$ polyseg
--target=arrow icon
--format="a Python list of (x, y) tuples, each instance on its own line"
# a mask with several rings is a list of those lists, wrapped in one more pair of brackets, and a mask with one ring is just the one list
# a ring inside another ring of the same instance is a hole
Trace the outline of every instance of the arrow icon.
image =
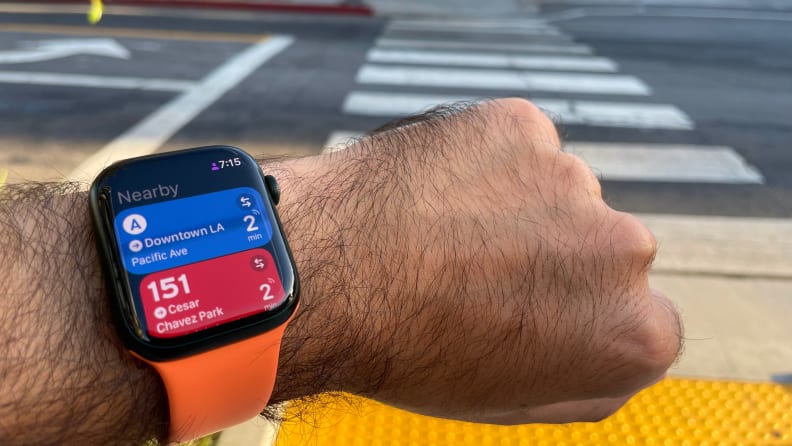
[(68, 39), (46, 40), (34, 42), (23, 42), (18, 50), (0, 51), (0, 64), (7, 64), (30, 63), (62, 58), (80, 54), (86, 54), (123, 59), (130, 59), (131, 53), (114, 39), (100, 38), (88, 38), (84, 39)]

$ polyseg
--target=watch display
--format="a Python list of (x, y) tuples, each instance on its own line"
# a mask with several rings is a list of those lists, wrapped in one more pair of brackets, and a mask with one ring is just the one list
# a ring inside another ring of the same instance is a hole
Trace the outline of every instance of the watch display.
[(99, 222), (100, 242), (109, 260), (117, 311), (128, 327), (131, 341), (155, 356), (177, 356), (227, 342), (273, 324), (282, 323), (291, 312), (296, 299), (296, 273), (274, 209), (275, 198), (255, 161), (242, 151), (228, 147), (207, 147), (188, 151), (168, 153), (110, 167), (95, 183), (92, 189), (92, 207)]

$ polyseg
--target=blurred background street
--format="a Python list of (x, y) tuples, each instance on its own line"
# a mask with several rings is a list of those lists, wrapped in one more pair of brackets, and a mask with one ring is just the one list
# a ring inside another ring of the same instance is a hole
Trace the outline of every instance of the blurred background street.
[(769, 382), (790, 380), (792, 369), (792, 105), (792, 1), (692, 0), (561, 0), (353, 1), (221, 2), (109, 2), (103, 20), (93, 27), (86, 23), (87, 2), (0, 3), (0, 172), (7, 171), (7, 182), (86, 179), (113, 160), (165, 150), (211, 144), (233, 144), (259, 156), (311, 154), (339, 144), (395, 118), (454, 101), (510, 96), (530, 98), (561, 126), (569, 151), (584, 158), (603, 182), (606, 200), (615, 208), (639, 214), (657, 236), (661, 246), (652, 283), (674, 298), (687, 322), (687, 351), (673, 375)]
[(86, 25), (84, 5), (0, 4), (0, 90), (2, 94), (0, 163), (10, 170), (9, 181), (59, 179), (75, 170), (85, 158), (121, 136), (131, 127), (196, 88), (206, 87), (208, 77), (222, 67), (236, 69), (229, 59), (267, 36), (286, 37), (290, 42), (253, 67), (209, 103), (181, 108), (192, 117), (177, 128), (159, 125), (158, 135), (165, 149), (222, 142), (234, 144), (256, 153), (316, 153), (325, 145), (364, 132), (394, 118), (452, 101), (513, 95), (531, 98), (562, 126), (570, 150), (586, 158), (606, 184), (606, 193), (613, 206), (639, 212), (766, 217), (792, 217), (792, 155), (788, 150), (792, 125), (792, 11), (686, 8), (662, 6), (618, 6), (571, 6), (564, 2), (529, 3), (465, 1), (458, 11), (435, 12), (443, 2), (378, 1), (389, 16), (366, 17), (356, 14), (276, 14), (263, 10), (222, 10), (203, 8), (144, 8), (109, 5), (104, 21), (92, 28)]

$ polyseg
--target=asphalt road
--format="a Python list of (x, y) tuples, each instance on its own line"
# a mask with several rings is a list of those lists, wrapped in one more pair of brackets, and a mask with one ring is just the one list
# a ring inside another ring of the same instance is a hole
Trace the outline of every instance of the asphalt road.
[[(732, 147), (764, 176), (764, 185), (647, 184), (609, 184), (608, 189), (614, 199), (628, 208), (652, 212), (659, 202), (666, 209), (689, 214), (752, 215), (790, 217), (792, 210), (792, 154), (789, 149), (792, 137), (792, 35), (789, 31), (792, 15), (777, 13), (777, 21), (749, 19), (753, 15), (766, 18), (767, 13), (762, 11), (737, 11), (728, 19), (729, 11), (690, 10), (667, 8), (648, 9), (646, 15), (629, 15), (629, 9), (615, 10), (610, 18), (605, 10), (599, 18), (597, 9), (590, 9), (588, 18), (557, 21), (561, 27), (574, 35), (576, 39), (592, 46), (598, 54), (618, 61), (624, 72), (636, 75), (652, 87), (655, 98), (676, 105), (695, 121), (695, 131), (631, 135), (626, 138), (688, 142)], [(578, 136), (592, 130), (591, 138), (618, 140), (625, 138), (621, 134), (602, 132), (597, 129), (580, 129)]]
[[(123, 156), (135, 144), (146, 150), (163, 150), (218, 143), (237, 145), (259, 155), (303, 154), (320, 152), (331, 136), (358, 134), (394, 118), (435, 103), (461, 99), (517, 95), (534, 99), (561, 123), (570, 151), (579, 152), (603, 178), (606, 197), (615, 207), (645, 213), (792, 218), (792, 43), (788, 20), (771, 20), (742, 9), (739, 18), (659, 7), (648, 11), (554, 8), (533, 16), (472, 20), (440, 20), (278, 15), (170, 10), (112, 9), (98, 27), (88, 27), (82, 13), (60, 13), (54, 8), (0, 8), (0, 90), (0, 168), (9, 169), (9, 181), (58, 180), (69, 176), (91, 155), (109, 146)], [(212, 75), (223, 69), (238, 74), (238, 81), (223, 81)], [(245, 66), (235, 58), (242, 54), (258, 59)], [(197, 105), (204, 92), (213, 92), (217, 97)]]

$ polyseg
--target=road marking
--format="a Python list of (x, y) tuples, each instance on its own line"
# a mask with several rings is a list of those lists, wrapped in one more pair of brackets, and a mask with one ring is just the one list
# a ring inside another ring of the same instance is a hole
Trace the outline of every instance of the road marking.
[(540, 25), (527, 27), (523, 26), (516, 27), (508, 25), (499, 25), (495, 24), (487, 26), (477, 26), (446, 24), (426, 25), (415, 23), (407, 24), (399, 22), (391, 22), (386, 27), (386, 31), (403, 31), (436, 32), (442, 33), (453, 32), (461, 32), (468, 35), (477, 34), (503, 34), (523, 36), (549, 35), (554, 36), (565, 35), (554, 26), (544, 25)]
[(570, 44), (543, 44), (533, 43), (515, 44), (497, 43), (454, 41), (405, 39), (387, 38), (379, 38), (376, 42), (377, 47), (395, 47), (399, 48), (406, 47), (410, 48), (433, 49), (495, 51), (500, 52), (507, 51), (533, 53), (566, 54), (588, 55), (594, 52), (588, 45)]
[(0, 83), (2, 83), (80, 87), (140, 90), (155, 91), (180, 92), (193, 88), (197, 83), (189, 81), (170, 79), (146, 78), (82, 75), (63, 73), (26, 72), (22, 71), (0, 71)]
[(398, 66), (385, 66), (365, 64), (359, 69), (356, 79), (357, 83), (388, 85), (436, 87), (450, 87), (476, 89), (518, 90), (600, 94), (643, 95), (651, 94), (650, 88), (636, 77), (627, 75), (565, 73), (557, 72), (532, 72), (526, 71), (447, 68), (433, 68)]
[[(715, 146), (618, 143), (569, 142), (564, 147), (565, 151), (576, 155), (585, 160), (600, 179), (614, 181), (692, 183), (749, 184), (761, 184), (765, 181), (758, 169), (751, 165), (731, 147)], [(342, 150), (355, 139), (361, 137), (366, 133), (345, 130), (331, 132), (325, 143), (324, 152), (332, 152)]]
[(366, 132), (358, 131), (341, 130), (339, 131), (333, 131), (328, 137), (323, 147), (323, 152), (334, 152), (342, 150), (346, 148), (348, 144), (356, 138), (360, 138)]
[(68, 176), (70, 180), (87, 181), (93, 178), (101, 169), (118, 160), (153, 153), (177, 132), (204, 110), (247, 77), (264, 63), (291, 45), (294, 40), (291, 36), (273, 36), (240, 52), (211, 72), (202, 80), (133, 126), (86, 160)]
[(680, 145), (640, 143), (600, 143), (572, 142), (565, 145), (565, 151), (572, 153), (585, 160), (596, 174), (605, 180), (616, 181), (690, 183), (749, 184), (761, 184), (765, 182), (758, 169), (751, 165), (732, 148), (716, 146)]
[(13, 32), (35, 34), (63, 34), (85, 36), (101, 36), (135, 38), (154, 40), (177, 40), (223, 42), (254, 43), (261, 41), (264, 36), (260, 34), (245, 34), (167, 30), (123, 28), (117, 28), (102, 26), (81, 26), (28, 24), (22, 25), (15, 23), (0, 23), (0, 32)]
[(457, 19), (429, 20), (425, 19), (415, 20), (407, 20), (401, 19), (391, 21), (389, 24), (405, 28), (417, 29), (455, 28), (462, 31), (479, 28), (493, 28), (497, 27), (508, 28), (531, 28), (547, 26), (546, 20), (542, 19), (505, 19), (499, 18), (495, 19), (479, 18), (471, 20)]
[[(531, 99), (536, 104), (555, 120), (563, 124), (588, 125), (593, 126), (656, 129), (689, 130), (694, 127), (692, 120), (683, 112), (673, 105), (659, 104), (623, 103), (545, 99)], [(378, 92), (351, 92), (342, 107), (345, 113), (373, 116), (403, 116), (420, 112), (440, 104), (483, 99), (472, 96), (451, 96)]]
[[(686, 114), (673, 105), (636, 103), (624, 103), (546, 99), (537, 98), (531, 100), (557, 122), (564, 124), (627, 128), (679, 130), (690, 130), (694, 128), (694, 123)], [(342, 107), (344, 113), (369, 116), (399, 117), (421, 112), (438, 105), (464, 101), (472, 101), (486, 98), (471, 96), (461, 96), (352, 91), (346, 98)]]
[(447, 96), (427, 94), (410, 94), (383, 92), (352, 91), (347, 96), (342, 106), (342, 111), (347, 114), (370, 116), (385, 116), (390, 117), (405, 116), (422, 112), (438, 105), (463, 101), (471, 101), (479, 99), (473, 96)]
[(374, 48), (367, 53), (367, 60), (371, 62), (456, 66), (472, 66), (494, 68), (508, 68), (582, 71), (613, 72), (618, 70), (617, 64), (611, 59), (599, 57), (522, 55), (499, 53), (462, 53), (435, 51), (413, 50), (399, 50)]
[(124, 59), (129, 59), (130, 52), (113, 39), (99, 38), (92, 39), (66, 39), (48, 40), (33, 42), (22, 42), (22, 49), (5, 51), (0, 51), (0, 64), (30, 63), (62, 58), (82, 54)]
[(1, 190), (7, 180), (8, 176), (8, 170), (3, 168), (0, 168), (0, 188)]
[(444, 41), (448, 40), (466, 42), (478, 42), (497, 45), (502, 44), (513, 44), (522, 40), (533, 43), (537, 43), (557, 45), (571, 45), (575, 43), (573, 38), (566, 34), (551, 32), (538, 32), (517, 36), (506, 33), (500, 33), (496, 31), (472, 33), (456, 31), (445, 31), (441, 30), (425, 31), (399, 30), (386, 29), (381, 35), (382, 38), (408, 39), (416, 37), (431, 41), (438, 40)]
[(674, 105), (666, 104), (592, 101), (580, 101), (549, 99), (533, 99), (531, 100), (553, 119), (569, 125), (587, 125), (592, 126), (672, 130), (692, 130), (695, 126), (691, 118), (685, 113)]
[(633, 6), (616, 6), (591, 9), (585, 7), (570, 9), (556, 13), (552, 13), (545, 16), (547, 22), (554, 22), (580, 19), (590, 17), (631, 17), (654, 18), (685, 18), (727, 20), (748, 20), (765, 21), (792, 22), (792, 14), (779, 11), (740, 11), (732, 9), (715, 9), (711, 8), (701, 9), (692, 8), (688, 3), (685, 8), (661, 10), (656, 9), (648, 10), (637, 9)]

